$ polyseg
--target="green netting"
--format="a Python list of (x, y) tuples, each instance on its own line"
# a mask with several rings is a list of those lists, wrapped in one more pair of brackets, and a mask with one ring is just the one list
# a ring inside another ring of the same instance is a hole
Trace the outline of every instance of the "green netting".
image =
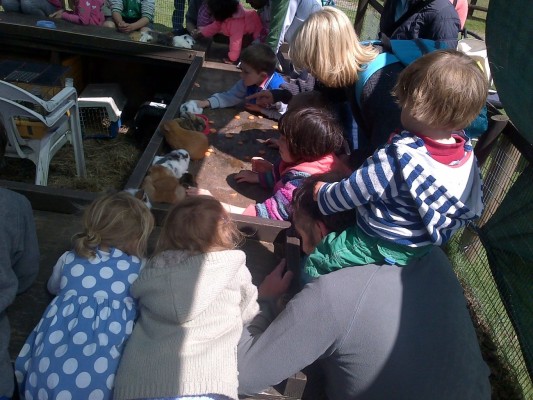
[(499, 206), (494, 214), (480, 230), (480, 238), (486, 250), (489, 264), (504, 303), (517, 333), (529, 374), (531, 375), (533, 370), (533, 234), (533, 188), (531, 184), (533, 180), (533, 167), (529, 166), (520, 175)]
[(532, 27), (533, 15), (533, 2), (529, 0), (491, 0), (487, 16), (486, 38), (488, 55), (490, 61), (491, 69), (498, 92), (506, 111), (522, 136), (526, 138), (529, 143), (533, 143), (533, 112), (533, 60), (530, 44), (533, 31)]
[(533, 399), (533, 386), (528, 368), (531, 364), (526, 347), (531, 350), (532, 325), (533, 315), (530, 308), (532, 304), (531, 290), (533, 242), (532, 229), (532, 215), (529, 211), (533, 197), (532, 175), (533, 169), (507, 137), (501, 136), (483, 167), (485, 211), (476, 229), (468, 228), (453, 237), (447, 248), (447, 252), (462, 283), (471, 305), (484, 357), (491, 369), (491, 380), (493, 391), (493, 399)]

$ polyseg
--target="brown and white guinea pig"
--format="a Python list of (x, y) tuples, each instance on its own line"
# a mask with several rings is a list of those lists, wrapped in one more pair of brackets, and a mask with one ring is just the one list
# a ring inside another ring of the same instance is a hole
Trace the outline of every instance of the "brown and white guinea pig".
[(175, 204), (182, 200), (186, 196), (186, 192), (185, 188), (171, 170), (162, 165), (154, 165), (148, 170), (148, 174), (143, 181), (142, 187), (148, 196), (151, 202)]

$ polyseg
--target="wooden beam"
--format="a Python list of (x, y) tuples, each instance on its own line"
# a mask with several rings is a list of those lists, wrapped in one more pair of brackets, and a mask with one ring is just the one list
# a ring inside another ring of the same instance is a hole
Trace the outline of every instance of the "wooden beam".
[[(51, 51), (75, 52), (81, 55), (96, 55), (104, 57), (132, 56), (162, 61), (186, 63), (190, 64), (200, 52), (197, 51), (150, 43), (142, 43), (131, 40), (128, 35), (109, 28), (97, 26), (83, 26), (55, 19), (56, 29), (43, 28), (35, 26), (38, 17), (16, 13), (3, 13), (0, 22), (0, 37), (2, 37), (2, 50), (4, 51), (8, 48), (24, 48), (45, 49)], [(203, 57), (203, 52), (199, 54)]]
[(198, 74), (203, 65), (203, 57), (197, 56), (193, 61), (190, 66), (171, 102), (168, 106), (161, 121), (144, 151), (139, 161), (136, 165), (125, 186), (126, 189), (135, 188), (140, 188), (146, 174), (152, 163), (153, 158), (160, 150), (164, 142), (164, 137), (160, 130), (161, 124), (165, 121), (175, 118), (179, 115), (179, 108), (187, 97)]

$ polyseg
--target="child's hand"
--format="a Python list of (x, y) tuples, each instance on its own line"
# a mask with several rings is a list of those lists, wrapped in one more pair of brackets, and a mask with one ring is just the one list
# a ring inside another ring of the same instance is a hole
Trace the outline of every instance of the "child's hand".
[(60, 19), (62, 18), (62, 15), (65, 10), (63, 9), (61, 9), (49, 15), (49, 18), (53, 18)]
[(223, 60), (223, 61), (225, 64), (236, 65), (238, 64), (238, 60), (234, 61), (232, 61), (228, 58), (224, 57)]
[(263, 108), (264, 107), (261, 107), (256, 104), (250, 103), (246, 103), (244, 106), (247, 111), (255, 112), (257, 113), (261, 113)]
[(279, 149), (279, 139), (275, 138), (270, 138), (268, 139), (267, 139), (265, 143), (266, 143), (268, 147), (276, 149)]
[(199, 39), (203, 38), (203, 36), (199, 29), (193, 29), (190, 33), (190, 34), (195, 40), (199, 40)]
[(189, 196), (204, 195), (214, 197), (210, 191), (206, 189), (204, 189), (193, 187), (188, 187), (190, 188), (186, 189), (186, 194)]
[(255, 99), (256, 100), (256, 104), (260, 107), (266, 108), (271, 106), (274, 102), (274, 99), (272, 94), (271, 91), (267, 90), (263, 90), (261, 91), (246, 97), (245, 99), (248, 101)]
[(247, 182), (250, 183), (259, 183), (259, 179), (258, 174), (254, 172), (249, 170), (241, 170), (240, 172), (236, 174), (234, 178), (237, 183)]
[(273, 164), (268, 161), (267, 161), (260, 157), (253, 157), (251, 161), (252, 167), (252, 172), (259, 173), (265, 173), (271, 171), (273, 167)]
[(320, 181), (316, 183), (315, 182), (313, 193), (313, 198), (316, 202), (318, 198), (318, 194), (321, 188), (325, 183)]
[(266, 276), (262, 283), (258, 286), (258, 297), (262, 299), (268, 298), (273, 299), (277, 299), (288, 291), (291, 282), (294, 274), (290, 271), (286, 271), (286, 260), (283, 258), (270, 274)]

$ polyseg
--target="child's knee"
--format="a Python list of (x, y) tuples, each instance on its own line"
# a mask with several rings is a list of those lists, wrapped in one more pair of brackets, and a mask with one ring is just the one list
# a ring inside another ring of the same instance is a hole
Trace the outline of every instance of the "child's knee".
[(111, 28), (116, 28), (116, 24), (110, 19), (106, 19), (103, 24), (104, 27)]

